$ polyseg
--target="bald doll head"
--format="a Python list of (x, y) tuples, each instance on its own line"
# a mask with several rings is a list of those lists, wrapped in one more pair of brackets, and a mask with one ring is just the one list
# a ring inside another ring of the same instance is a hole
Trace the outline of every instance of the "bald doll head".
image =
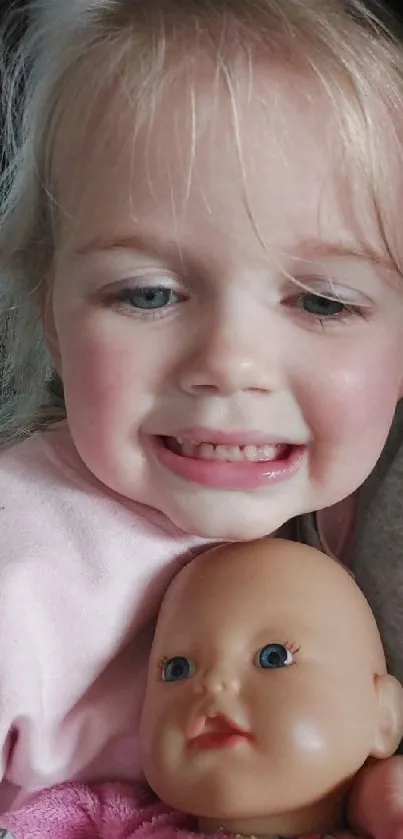
[(151, 786), (166, 803), (199, 817), (201, 826), (208, 832), (222, 828), (230, 832), (261, 835), (295, 835), (310, 831), (328, 831), (337, 825), (348, 783), (369, 756), (383, 758), (394, 752), (403, 733), (402, 692), (397, 682), (387, 674), (383, 649), (372, 612), (353, 579), (342, 566), (311, 548), (280, 540), (270, 539), (215, 548), (198, 557), (177, 576), (168, 590), (161, 609), (152, 650), (141, 728), (145, 774)]

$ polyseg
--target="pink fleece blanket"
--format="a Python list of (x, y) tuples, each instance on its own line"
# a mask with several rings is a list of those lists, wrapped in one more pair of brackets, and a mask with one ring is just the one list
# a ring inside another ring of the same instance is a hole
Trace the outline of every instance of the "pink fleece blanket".
[[(19, 810), (0, 816), (0, 839), (66, 839), (187, 839), (194, 838), (196, 825), (193, 819), (169, 808), (155, 800), (149, 792), (129, 785), (107, 784), (92, 787), (76, 784), (65, 784), (42, 792)], [(223, 835), (204, 837), (198, 832), (198, 839), (223, 839)], [(351, 834), (339, 835), (339, 839), (352, 839)]]

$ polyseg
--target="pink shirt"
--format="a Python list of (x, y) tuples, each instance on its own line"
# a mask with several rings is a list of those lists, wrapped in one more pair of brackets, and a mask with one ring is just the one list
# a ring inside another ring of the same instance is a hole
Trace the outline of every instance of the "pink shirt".
[[(42, 793), (19, 811), (0, 817), (0, 827), (9, 831), (14, 839), (195, 839), (196, 820), (169, 808), (129, 785), (107, 784), (92, 788), (69, 784)], [(222, 839), (227, 835), (221, 832), (207, 836), (198, 832), (199, 839)], [(354, 839), (353, 835), (346, 832), (338, 834), (338, 839)], [(317, 833), (304, 839), (320, 839)]]
[[(134, 779), (141, 776), (137, 738), (139, 717), (153, 622), (169, 580), (203, 543), (201, 539), (182, 533), (157, 511), (129, 501), (106, 490), (82, 465), (64, 423), (3, 452), (0, 458), (0, 518), (2, 547), (0, 565), (0, 741), (2, 748), (1, 772), (6, 780), (22, 788), (14, 804), (23, 800), (25, 794), (66, 780)], [(4, 809), (14, 797), (3, 782), (0, 809)]]

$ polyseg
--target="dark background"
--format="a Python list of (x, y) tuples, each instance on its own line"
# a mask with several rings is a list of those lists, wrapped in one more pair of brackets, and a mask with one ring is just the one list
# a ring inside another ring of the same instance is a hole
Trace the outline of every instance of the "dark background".
[[(0, 0), (0, 20), (1, 22), (4, 18), (11, 5), (16, 5), (19, 9), (19, 22), (15, 29), (16, 37), (18, 37), (17, 32), (23, 30), (24, 23), (24, 19), (26, 15), (25, 9), (29, 6), (29, 0)], [(403, 23), (403, 0), (384, 0), (383, 5), (391, 10), (396, 16), (400, 18), (400, 22)], [(70, 0), (64, 0), (67, 4)]]
[(401, 2), (390, 2), (388, 4), (393, 11), (398, 15), (403, 16), (403, 11), (402, 7), (403, 3)]
[(398, 17), (400, 17), (400, 22), (403, 22), (403, 0), (392, 0), (388, 0), (388, 2), (384, 2), (384, 5), (388, 8)]

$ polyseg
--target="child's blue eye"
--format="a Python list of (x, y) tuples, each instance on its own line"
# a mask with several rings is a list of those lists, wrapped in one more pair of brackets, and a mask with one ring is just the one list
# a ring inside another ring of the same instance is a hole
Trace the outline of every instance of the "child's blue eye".
[(261, 649), (257, 654), (256, 659), (256, 664), (259, 668), (266, 669), (276, 669), (286, 667), (293, 663), (293, 653), (283, 645), (279, 644), (268, 644)]
[(136, 309), (143, 310), (156, 310), (166, 308), (178, 302), (181, 296), (169, 287), (159, 286), (146, 286), (144, 287), (123, 289), (117, 295), (117, 301), (131, 306)]
[(167, 682), (184, 681), (190, 678), (194, 672), (194, 665), (185, 657), (177, 656), (165, 662), (162, 668), (162, 677), (163, 681)]
[(322, 318), (334, 318), (343, 313), (347, 305), (335, 299), (330, 299), (314, 293), (301, 294), (299, 305), (307, 314)]

